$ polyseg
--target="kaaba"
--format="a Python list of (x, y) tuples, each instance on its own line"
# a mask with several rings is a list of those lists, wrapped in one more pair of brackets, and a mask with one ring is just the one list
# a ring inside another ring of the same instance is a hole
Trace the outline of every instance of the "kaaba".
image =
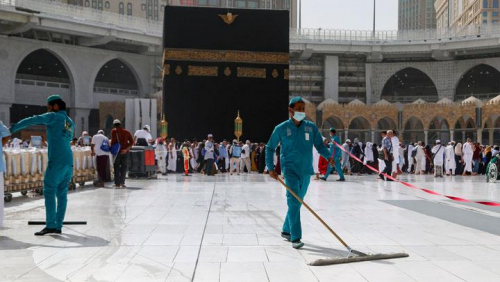
[(200, 140), (213, 133), (216, 140), (234, 139), (234, 122), (238, 112), (243, 120), (243, 132), (242, 139), (258, 142), (267, 142), (274, 127), (288, 118), (289, 30), (289, 11), (267, 10), (166, 6), (164, 22), (163, 83), (163, 108), (168, 127), (168, 136), (181, 140), (196, 138)]

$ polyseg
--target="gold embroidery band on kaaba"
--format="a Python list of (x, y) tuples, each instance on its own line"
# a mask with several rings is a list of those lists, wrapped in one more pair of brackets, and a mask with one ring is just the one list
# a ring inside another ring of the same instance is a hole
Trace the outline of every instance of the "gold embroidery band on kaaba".
[(238, 67), (237, 70), (237, 75), (238, 77), (253, 78), (266, 78), (266, 69), (264, 68), (252, 68), (242, 67)]
[(218, 67), (204, 66), (190, 66), (192, 65), (188, 66), (188, 75), (191, 76), (210, 76), (214, 77), (218, 76)]
[(163, 60), (170, 60), (193, 61), (220, 62), (258, 63), (275, 64), (289, 64), (289, 53), (263, 52), (237, 51), (206, 50), (184, 49), (175, 49), (165, 48), (164, 53)]

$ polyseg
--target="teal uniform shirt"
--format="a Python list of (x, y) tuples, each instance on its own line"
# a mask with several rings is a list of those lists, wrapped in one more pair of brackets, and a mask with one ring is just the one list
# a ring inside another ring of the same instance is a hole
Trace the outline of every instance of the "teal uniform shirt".
[(315, 124), (305, 120), (297, 127), (293, 121), (290, 119), (276, 126), (266, 147), (266, 164), (269, 170), (274, 170), (274, 155), (276, 147), (281, 143), (281, 154), (280, 158), (283, 175), (292, 174), (300, 176), (314, 174), (312, 162), (313, 160), (312, 149), (313, 145), (323, 157), (327, 159), (331, 158), (328, 148), (324, 145), (322, 136)]
[(327, 171), (324, 176), (325, 179), (327, 179), (333, 170), (335, 168), (340, 178), (340, 179), (344, 179), (344, 175), (341, 168), (340, 159), (342, 154), (341, 149), (337, 147), (333, 141), (334, 141), (339, 144), (341, 144), (340, 138), (337, 134), (332, 137), (332, 141), (330, 144), (330, 154), (334, 156), (333, 157), (335, 161), (335, 164), (333, 168), (331, 165), (328, 165)]
[(22, 120), (18, 123), (12, 126), (11, 132), (16, 132), (33, 125), (45, 125), (47, 128), (48, 156), (49, 162), (57, 163), (63, 165), (73, 166), (73, 156), (70, 144), (73, 136), (74, 128), (74, 123), (68, 116), (66, 111), (61, 110), (57, 112), (49, 112), (44, 114), (31, 117)]
[(339, 143), (337, 144), (341, 145), (340, 137), (338, 135), (334, 135), (333, 138), (333, 140), (330, 145), (330, 150), (332, 153), (332, 154), (334, 153), (333, 157), (335, 160), (339, 160), (341, 156), (341, 149), (336, 146), (334, 142)]

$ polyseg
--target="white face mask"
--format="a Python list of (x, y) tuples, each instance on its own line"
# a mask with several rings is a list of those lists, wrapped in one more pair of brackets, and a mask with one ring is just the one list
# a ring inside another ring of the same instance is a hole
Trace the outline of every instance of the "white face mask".
[(294, 112), (294, 114), (293, 118), (298, 121), (300, 122), (301, 121), (305, 119), (306, 115), (304, 112)]

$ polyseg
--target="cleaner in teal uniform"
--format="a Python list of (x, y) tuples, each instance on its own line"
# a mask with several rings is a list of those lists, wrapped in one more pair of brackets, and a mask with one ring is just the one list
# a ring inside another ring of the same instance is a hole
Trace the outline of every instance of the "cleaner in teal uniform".
[[(296, 97), (289, 101), (289, 110), (290, 119), (276, 126), (266, 147), (266, 164), (269, 170), (269, 175), (276, 180), (278, 176), (274, 169), (274, 156), (277, 146), (281, 143), (281, 154), (280, 159), (282, 172), (284, 176), (286, 185), (290, 187), (302, 200), (305, 197), (310, 181), (311, 176), (314, 172), (312, 164), (312, 149), (314, 145), (322, 157), (329, 160), (330, 164), (333, 165), (334, 161), (328, 148), (324, 145), (322, 136), (315, 124), (309, 121), (305, 120), (305, 101), (300, 97)], [(301, 206), (300, 202), (287, 191), (287, 202), (288, 210), (282, 230), (281, 236), (286, 239), (292, 242), (292, 247), (298, 249), (304, 245), (301, 241), (302, 237), (302, 233), (300, 217), (300, 210)]]
[(337, 172), (340, 178), (336, 181), (345, 181), (345, 178), (341, 168), (341, 160), (340, 162), (341, 154), (341, 150), (334, 143), (341, 144), (340, 138), (336, 133), (336, 129), (333, 127), (331, 127), (330, 130), (331, 141), (330, 146), (331, 156), (333, 153), (333, 157), (335, 162), (335, 166), (334, 167), (330, 165), (329, 165), (326, 173), (324, 177), (320, 178), (325, 181), (326, 181), (329, 176), (334, 168)]
[(48, 166), (44, 176), (44, 187), (43, 191), (45, 200), (46, 214), (46, 228), (34, 234), (38, 236), (52, 233), (61, 234), (62, 227), (67, 205), (67, 190), (73, 174), (73, 156), (70, 143), (74, 134), (74, 122), (67, 116), (66, 104), (59, 95), (53, 95), (47, 98), (47, 106), (48, 112), (44, 114), (31, 117), (22, 120), (11, 127), (11, 132), (13, 133), (34, 125), (45, 125), (47, 129), (48, 155)]

